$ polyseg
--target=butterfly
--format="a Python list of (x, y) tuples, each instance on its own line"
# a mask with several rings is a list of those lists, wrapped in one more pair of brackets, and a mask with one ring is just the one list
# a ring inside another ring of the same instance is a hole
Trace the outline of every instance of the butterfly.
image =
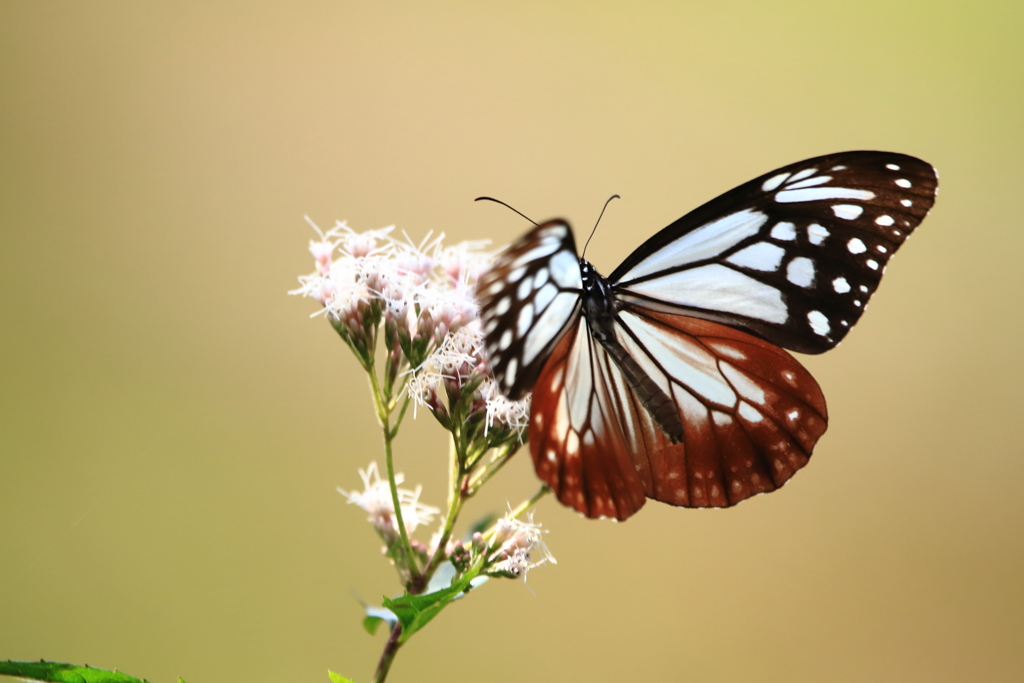
[(937, 190), (937, 174), (931, 165), (908, 155), (874, 151), (852, 151), (812, 158), (771, 171), (704, 204), (650, 237), (606, 278), (577, 255), (573, 233), (565, 219), (542, 222), (501, 253), (476, 285), (486, 352), (500, 390), (514, 400), (533, 392), (527, 437), (536, 471), (562, 502), (589, 517), (629, 518), (650, 498), (683, 507), (728, 507), (752, 496), (779, 488), (806, 464), (827, 426), (826, 401), (815, 379), (784, 349), (816, 355), (837, 346), (860, 318), (892, 255), (931, 210)]

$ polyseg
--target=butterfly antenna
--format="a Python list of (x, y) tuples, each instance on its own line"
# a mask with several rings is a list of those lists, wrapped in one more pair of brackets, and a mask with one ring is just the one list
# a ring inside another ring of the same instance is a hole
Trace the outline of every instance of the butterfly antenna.
[(494, 198), (485, 196), (482, 196), (475, 199), (474, 201), (480, 201), (485, 200), (494, 202), (504, 206), (509, 209), (521, 216), (530, 222), (535, 226), (539, 225), (524, 214), (513, 207), (502, 201)]
[(607, 200), (587, 241), (584, 247), (583, 254), (585, 256), (586, 249), (590, 241), (596, 232), (597, 227), (608, 205), (612, 200), (618, 198), (622, 198), (618, 195), (614, 194)]

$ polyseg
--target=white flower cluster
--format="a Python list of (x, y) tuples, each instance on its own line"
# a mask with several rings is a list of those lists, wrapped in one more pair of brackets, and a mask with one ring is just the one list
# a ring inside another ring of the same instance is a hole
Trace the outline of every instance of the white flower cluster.
[[(364, 486), (364, 491), (346, 491), (338, 486), (337, 491), (347, 498), (349, 503), (357, 505), (368, 513), (368, 519), (385, 541), (394, 541), (398, 535), (398, 528), (391, 491), (387, 480), (380, 477), (376, 462), (371, 462), (366, 470), (358, 470)], [(398, 488), (398, 497), (404, 523), (408, 532), (412, 533), (420, 526), (430, 524), (438, 513), (439, 509), (420, 502), (421, 486), (417, 485), (414, 491)], [(395, 479), (396, 485), (404, 482), (404, 475), (396, 472)]]
[(299, 278), (301, 287), (289, 293), (313, 297), (324, 306), (324, 311), (356, 334), (361, 333), (372, 303), (380, 304), (388, 319), (397, 325), (399, 334), (441, 340), (451, 332), (477, 318), (477, 306), (473, 292), (476, 280), (490, 262), (492, 255), (482, 250), (485, 242), (467, 242), (447, 247), (442, 245), (443, 235), (433, 239), (429, 236), (417, 245), (407, 238), (401, 241), (392, 236), (393, 226), (361, 233), (355, 232), (343, 220), (324, 233), (306, 217), (321, 239), (310, 241), (310, 250), (316, 263), (316, 272)]
[(325, 233), (306, 217), (320, 238), (309, 243), (316, 265), (316, 272), (299, 278), (301, 286), (289, 293), (315, 298), (323, 307), (323, 312), (366, 364), (371, 361), (377, 328), (383, 322), (390, 354), (394, 346), (402, 350), (395, 363), (403, 366), (408, 393), (417, 403), (437, 412), (446, 408), (438, 396), (445, 396), (450, 402), (464, 387), (473, 393), (466, 400), (485, 416), (485, 432), (496, 428), (519, 429), (526, 426), (529, 409), (528, 399), (513, 402), (501, 395), (489, 374), (475, 295), (476, 280), (490, 265), (494, 254), (485, 250), (487, 241), (464, 242), (451, 246), (443, 246), (443, 235), (414, 244), (407, 236), (401, 240), (393, 238), (393, 226), (361, 233), (353, 231), (343, 220)]

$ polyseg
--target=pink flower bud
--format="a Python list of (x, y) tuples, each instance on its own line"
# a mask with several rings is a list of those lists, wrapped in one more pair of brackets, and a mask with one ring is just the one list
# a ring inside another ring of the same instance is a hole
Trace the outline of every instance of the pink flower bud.
[(332, 263), (332, 255), (335, 248), (335, 244), (325, 241), (318, 242), (310, 240), (309, 249), (315, 260), (318, 272), (322, 275), (327, 275), (330, 271)]

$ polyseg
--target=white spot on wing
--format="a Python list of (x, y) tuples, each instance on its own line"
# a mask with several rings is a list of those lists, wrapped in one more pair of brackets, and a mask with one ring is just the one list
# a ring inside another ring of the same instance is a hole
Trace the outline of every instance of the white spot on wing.
[(761, 271), (771, 272), (778, 270), (785, 252), (781, 247), (765, 242), (759, 242), (741, 250), (727, 258), (728, 263)]
[(569, 403), (569, 414), (571, 426), (576, 430), (582, 429), (588, 417), (591, 394), (593, 386), (593, 376), (589, 334), (585, 324), (582, 319), (567, 360), (565, 393)]
[(582, 287), (582, 278), (578, 258), (573, 254), (567, 251), (560, 251), (553, 256), (548, 264), (553, 281), (562, 288), (571, 289), (578, 289)]
[(831, 282), (835, 291), (840, 294), (847, 293), (851, 290), (851, 288), (847, 280), (842, 277), (838, 277)]
[(536, 292), (534, 296), (534, 303), (538, 311), (543, 311), (558, 293), (557, 287), (551, 283), (547, 283)]
[(899, 165), (890, 163), (891, 164), (886, 164), (886, 168), (892, 170), (900, 170), (900, 166)]
[(506, 329), (503, 334), (499, 342), (499, 349), (503, 351), (508, 349), (513, 339), (513, 334), (511, 329)]
[(913, 185), (909, 180), (903, 179), (899, 179), (895, 181), (896, 185), (902, 188), (909, 188)]
[(516, 293), (519, 301), (524, 301), (529, 297), (533, 290), (533, 282), (532, 278), (526, 278), (521, 281)]
[(555, 239), (562, 240), (568, 233), (568, 227), (563, 223), (556, 223), (541, 231), (539, 235), (546, 240), (549, 239)]
[(707, 310), (738, 314), (774, 323), (785, 323), (788, 318), (788, 310), (783, 301), (779, 290), (723, 265), (713, 264), (668, 274), (643, 282), (630, 285), (627, 290), (682, 306), (690, 306)]
[(787, 184), (791, 184), (804, 179), (812, 175), (817, 172), (817, 168), (807, 168), (809, 169), (804, 169), (794, 174), (789, 180)]
[(796, 236), (795, 225), (790, 222), (780, 222), (773, 227), (770, 234), (772, 238), (781, 241), (793, 241)]
[(880, 226), (889, 226), (893, 225), (895, 221), (891, 216), (887, 215), (882, 215), (875, 219), (875, 223)]
[(776, 201), (782, 203), (790, 203), (839, 199), (858, 199), (868, 201), (872, 200), (876, 195), (871, 191), (837, 187), (818, 187), (812, 188), (779, 191), (775, 196)]
[(516, 358), (512, 358), (507, 365), (504, 376), (506, 385), (510, 387), (514, 385), (517, 372), (517, 367), (518, 363)]
[[(551, 303), (538, 318), (532, 329), (528, 332), (523, 350), (523, 362), (528, 365), (533, 362), (536, 358), (559, 333), (563, 329), (576, 308), (579, 297), (576, 293), (564, 293), (556, 295)], [(548, 287), (554, 286), (549, 284), (538, 293), (538, 300)]]
[(826, 183), (833, 179), (829, 176), (817, 176), (819, 177), (810, 178), (796, 182), (787, 183), (786, 191), (816, 186)]
[(869, 259), (866, 261), (866, 265), (873, 270), (878, 270), (879, 266), (878, 262), (873, 259)]
[(826, 316), (817, 310), (813, 310), (808, 313), (807, 317), (813, 331), (820, 336), (826, 336), (830, 331), (830, 325)]
[[(710, 416), (707, 407), (697, 398), (681, 385), (675, 384), (672, 388), (672, 396), (681, 409), (685, 422), (699, 433), (706, 433)], [(735, 404), (735, 396), (723, 380), (722, 385), (726, 387), (733, 398), (730, 407)]]
[(749, 422), (755, 423), (763, 420), (763, 417), (760, 412), (756, 410), (753, 406), (743, 401), (741, 401), (739, 405), (738, 414), (743, 418)]
[[(564, 394), (557, 406), (554, 418), (554, 424), (552, 425), (553, 433), (560, 434), (564, 434), (569, 429), (568, 418)], [(553, 380), (552, 381), (551, 390), (556, 392), (561, 390), (561, 385)]]
[(901, 204), (906, 207), (910, 207), (913, 204), (912, 200), (908, 199), (901, 199)]
[(820, 246), (830, 234), (826, 228), (816, 223), (808, 226), (807, 230), (809, 242), (813, 245)]
[(542, 242), (537, 246), (524, 253), (517, 257), (512, 267), (517, 268), (526, 266), (536, 260), (547, 256), (553, 252), (559, 246), (560, 241), (554, 240)]
[(762, 185), (762, 190), (766, 192), (772, 191), (776, 189), (789, 177), (790, 173), (783, 173), (774, 176), (765, 181)]
[(793, 259), (787, 266), (787, 280), (796, 285), (806, 288), (812, 286), (814, 282), (815, 272), (814, 262), (809, 259), (801, 256)]
[(528, 303), (523, 306), (518, 315), (516, 332), (517, 336), (521, 338), (526, 335), (533, 321), (533, 314), (534, 308), (532, 303)]
[(847, 244), (848, 251), (852, 254), (859, 254), (865, 252), (867, 249), (863, 241), (858, 238), (851, 238)]
[(745, 238), (755, 235), (768, 219), (766, 214), (748, 209), (731, 214), (702, 226), (678, 238), (635, 266), (619, 280), (624, 283), (633, 279), (656, 273), (662, 270), (713, 257), (734, 246)]
[(746, 360), (747, 356), (742, 351), (727, 343), (707, 340), (704, 343), (710, 347), (721, 356), (737, 360)]
[(860, 216), (863, 211), (863, 207), (857, 205), (843, 204), (839, 204), (831, 207), (837, 217), (847, 220), (853, 220)]
[[(568, 458), (573, 458), (578, 456), (579, 452), (579, 440), (577, 432), (571, 429), (566, 439), (566, 454)], [(582, 499), (582, 492), (581, 497)]]
[(502, 316), (509, 310), (511, 305), (511, 298), (507, 296), (498, 301), (495, 307), (495, 314), (498, 316)]
[(740, 370), (729, 363), (721, 362), (721, 371), (724, 376), (740, 395), (748, 400), (759, 404), (764, 405), (766, 401), (766, 397), (763, 389)]

